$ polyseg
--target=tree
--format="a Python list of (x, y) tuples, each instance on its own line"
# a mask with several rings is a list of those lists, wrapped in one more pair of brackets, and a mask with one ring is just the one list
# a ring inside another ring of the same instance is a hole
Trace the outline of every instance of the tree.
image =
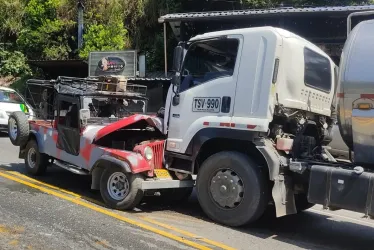
[(87, 59), (91, 51), (118, 50), (123, 50), (131, 47), (130, 40), (127, 30), (124, 25), (124, 12), (123, 7), (118, 0), (107, 1), (103, 2), (103, 1), (94, 0), (92, 1), (86, 1), (87, 4), (85, 14), (85, 18), (87, 21), (87, 29), (83, 37), (84, 44), (78, 55), (82, 58)]
[(15, 0), (11, 1), (5, 0), (0, 0), (0, 8), (1, 12), (0, 17), (0, 38), (4, 43), (8, 43), (11, 45), (13, 45), (15, 41), (18, 34), (22, 28), (22, 20), (24, 13), (24, 4), (22, 0)]
[(84, 45), (82, 49), (79, 53), (79, 57), (86, 59), (88, 58), (90, 52), (94, 51), (117, 50), (123, 50), (127, 48), (129, 43), (127, 36), (127, 31), (121, 22), (116, 22), (118, 23), (108, 25), (96, 24), (90, 25), (88, 28), (87, 33), (83, 36), (84, 40)]
[(71, 38), (69, 31), (74, 27), (75, 22), (71, 20), (62, 18), (64, 14), (59, 12), (59, 9), (63, 7), (66, 2), (62, 0), (30, 0), (27, 4), (25, 10), (25, 16), (23, 24), (24, 26), (20, 32), (17, 41), (18, 46), (25, 54), (30, 59), (67, 59), (71, 50), (69, 46), (69, 41)]

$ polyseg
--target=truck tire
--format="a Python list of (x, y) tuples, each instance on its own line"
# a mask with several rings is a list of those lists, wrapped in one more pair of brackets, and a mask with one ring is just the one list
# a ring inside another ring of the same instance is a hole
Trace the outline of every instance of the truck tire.
[(25, 151), (25, 166), (27, 173), (37, 176), (45, 173), (46, 169), (50, 163), (49, 162), (49, 158), (48, 156), (44, 154), (39, 152), (39, 149), (36, 141), (35, 140), (31, 140), (27, 143)]
[(101, 195), (106, 204), (110, 207), (114, 209), (123, 210), (130, 210), (137, 206), (143, 198), (144, 194), (143, 190), (141, 188), (141, 184), (144, 179), (144, 177), (139, 174), (132, 174), (126, 173), (119, 167), (107, 167), (104, 171), (101, 177), (100, 184), (100, 189)]
[(269, 192), (267, 183), (261, 168), (248, 157), (240, 152), (223, 151), (210, 156), (202, 165), (198, 172), (196, 184), (198, 198), (200, 205), (209, 218), (219, 223), (229, 226), (236, 227), (251, 223), (259, 219), (264, 212), (268, 203)]
[(26, 145), (27, 142), (29, 137), (29, 124), (27, 116), (22, 112), (20, 111), (19, 111), (11, 113), (8, 120), (8, 134), (11, 141), (13, 145), (18, 146), (22, 146)]

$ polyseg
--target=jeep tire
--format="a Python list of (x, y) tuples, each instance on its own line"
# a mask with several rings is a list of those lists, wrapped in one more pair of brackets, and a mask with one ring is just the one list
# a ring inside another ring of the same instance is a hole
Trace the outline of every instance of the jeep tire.
[(27, 116), (22, 112), (21, 111), (17, 111), (10, 114), (8, 121), (8, 133), (10, 140), (14, 146), (22, 146), (26, 145), (29, 137), (29, 124)]
[(114, 209), (123, 210), (131, 210), (139, 204), (145, 194), (141, 188), (142, 181), (145, 179), (141, 174), (133, 174), (124, 172), (122, 168), (118, 167), (107, 167), (103, 172), (100, 182), (100, 189), (101, 195), (105, 203), (110, 207)]
[(37, 176), (37, 175), (41, 175), (45, 173), (46, 169), (50, 163), (49, 161), (49, 157), (45, 154), (39, 152), (39, 149), (36, 141), (35, 140), (31, 140), (27, 143), (25, 151), (25, 166), (27, 173)]

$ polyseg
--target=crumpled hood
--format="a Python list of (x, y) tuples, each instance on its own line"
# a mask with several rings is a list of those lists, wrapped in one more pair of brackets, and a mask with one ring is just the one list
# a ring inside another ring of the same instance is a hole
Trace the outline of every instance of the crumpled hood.
[(97, 141), (107, 135), (120, 129), (122, 129), (128, 127), (141, 128), (145, 127), (145, 125), (151, 126), (157, 129), (162, 133), (163, 129), (162, 127), (163, 122), (161, 118), (155, 116), (143, 115), (133, 115), (129, 117), (127, 117), (116, 122), (110, 124), (98, 130), (95, 137), (94, 137), (93, 141)]

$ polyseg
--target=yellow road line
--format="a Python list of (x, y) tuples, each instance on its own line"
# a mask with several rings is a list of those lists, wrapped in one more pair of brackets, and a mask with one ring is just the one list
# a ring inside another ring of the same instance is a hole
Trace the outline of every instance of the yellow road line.
[[(224, 245), (224, 244), (200, 237), (188, 232), (168, 225), (164, 223), (161, 223), (148, 217), (140, 217), (144, 220), (152, 224), (167, 228), (174, 231), (185, 235), (189, 237), (195, 238), (198, 237), (200, 241), (203, 241), (209, 244), (222, 248), (222, 249), (233, 250), (234, 248)], [(31, 181), (45, 186), (71, 195), (77, 198), (78, 199), (83, 199), (96, 204), (99, 205), (104, 206), (106, 205), (101, 202), (99, 202), (90, 198), (83, 196), (77, 194), (61, 188), (46, 183), (41, 181), (36, 180), (18, 172), (14, 171), (7, 171), (7, 173), (12, 174)], [(175, 219), (178, 216), (174, 215), (169, 215), (166, 214), (161, 216), (169, 217), (169, 216)], [(193, 222), (196, 222), (196, 219), (192, 220), (193, 219), (183, 218), (183, 220), (187, 220), (187, 219)]]
[(25, 179), (30, 180), (31, 182), (39, 184), (59, 191), (73, 196), (77, 198), (75, 199), (81, 199), (86, 200), (97, 205), (104, 206), (105, 208), (105, 204), (101, 202), (85, 196), (79, 195), (75, 193), (69, 191), (52, 185), (29, 177), (25, 175), (15, 171), (5, 171), (9, 174), (12, 174), (22, 178)]
[(195, 238), (199, 240), (214, 246), (227, 250), (235, 250), (235, 248), (230, 247), (218, 242), (207, 239), (191, 233), (174, 227), (167, 224), (162, 223), (155, 220), (151, 218), (143, 216), (142, 219), (153, 224), (169, 229), (174, 231), (192, 238)]
[(33, 188), (54, 196), (58, 197), (76, 204), (90, 209), (117, 219), (152, 232), (174, 240), (197, 249), (206, 250), (210, 250), (211, 248), (205, 246), (183, 238), (173, 234), (153, 227), (122, 216), (113, 212), (94, 206), (88, 203), (78, 199), (70, 197), (52, 190), (42, 187), (36, 185), (32, 183), (13, 176), (0, 171), (0, 176), (7, 179), (14, 181)]
[(29, 177), (18, 172), (14, 171), (7, 171), (8, 174), (17, 175), (15, 176), (21, 177), (28, 180), (38, 184), (43, 185), (45, 186), (59, 191), (76, 197), (79, 198), (83, 197), (82, 196), (77, 194), (60, 188), (46, 183)]

